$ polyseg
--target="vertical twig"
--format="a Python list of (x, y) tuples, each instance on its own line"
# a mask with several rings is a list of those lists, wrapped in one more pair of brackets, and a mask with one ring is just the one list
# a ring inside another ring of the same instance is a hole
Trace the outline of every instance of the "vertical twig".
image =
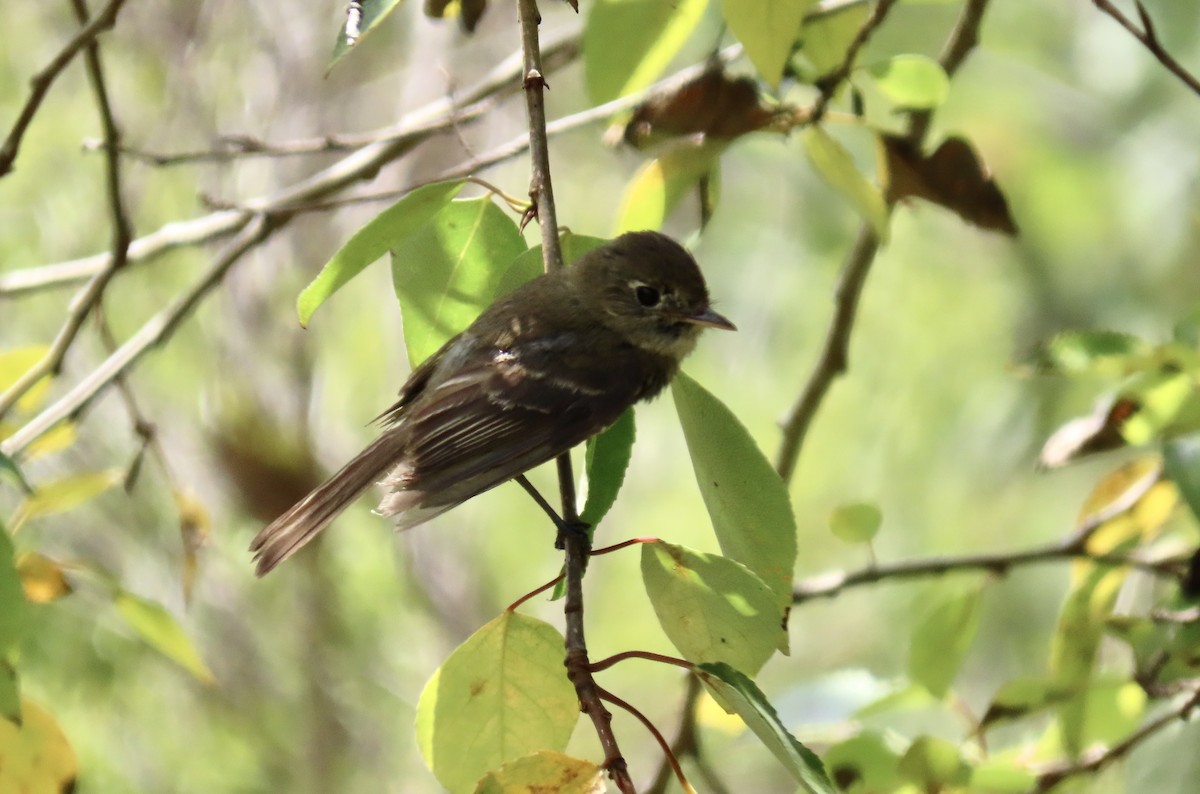
[[(798, 399), (783, 421), (781, 445), (776, 461), (776, 470), (785, 482), (791, 481), (806, 434), (820, 406), (837, 376), (845, 372), (848, 365), (849, 343), (856, 319), (858, 302), (880, 243), (865, 222), (860, 228), (856, 242), (846, 258), (835, 294), (835, 307), (818, 360)], [(968, 0), (938, 60), (949, 75), (953, 75), (978, 42), (978, 32), (989, 0)], [(928, 111), (911, 114), (907, 138), (919, 147), (928, 131), (930, 120)]]
[[(112, 229), (112, 240), (108, 265), (90, 279), (71, 302), (65, 322), (45, 355), (7, 390), (0, 395), (0, 417), (4, 416), (26, 392), (44, 377), (57, 375), (88, 314), (101, 303), (104, 292), (112, 278), (126, 264), (132, 233), (122, 196), (120, 161), (120, 135), (110, 103), (98, 45), (93, 35), (84, 42), (84, 58), (102, 128), (106, 151), (106, 193)], [(92, 29), (85, 0), (72, 0), (72, 6), (84, 30)], [(116, 10), (110, 5), (113, 16)]]
[[(611, 714), (602, 703), (601, 692), (590, 671), (585, 639), (582, 580), (590, 545), (585, 532), (561, 532), (566, 557), (565, 637), (567, 675), (576, 689), (581, 708), (591, 718), (605, 754), (605, 764), (611, 778), (623, 794), (636, 794), (611, 726)], [(531, 210), (540, 225), (544, 265), (547, 272), (563, 268), (550, 171), (544, 101), (545, 82), (542, 71), (538, 32), (540, 17), (535, 0), (517, 0), (524, 56), (524, 85), (529, 127), (529, 141), (531, 164), (530, 196), (533, 203)], [(562, 517), (566, 525), (578, 525), (578, 517), (571, 460), (568, 452), (558, 457), (557, 464), (562, 502)]]

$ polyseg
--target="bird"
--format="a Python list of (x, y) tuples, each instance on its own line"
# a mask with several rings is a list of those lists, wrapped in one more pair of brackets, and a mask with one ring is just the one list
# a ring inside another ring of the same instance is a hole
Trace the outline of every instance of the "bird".
[(412, 371), (396, 402), (376, 419), (383, 428), (375, 440), (327, 480), (259, 532), (251, 544), (258, 576), (264, 575), (308, 543), (372, 485), (381, 484), (385, 495), (375, 512), (394, 519), (397, 531), (414, 527), (557, 456), (607, 428), (631, 405), (657, 396), (671, 380), (705, 328), (736, 330), (735, 325), (712, 308), (706, 284), (694, 257), (670, 237), (654, 231), (629, 232), (586, 253), (576, 264), (540, 275), (492, 303), (473, 322)]

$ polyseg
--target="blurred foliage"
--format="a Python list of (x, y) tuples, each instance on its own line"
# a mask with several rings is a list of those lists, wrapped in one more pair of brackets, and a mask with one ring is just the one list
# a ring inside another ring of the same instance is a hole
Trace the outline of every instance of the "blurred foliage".
[[(605, 148), (594, 124), (550, 140), (559, 215), (581, 252), (609, 231), (658, 226), (690, 244), (735, 335), (707, 335), (669, 399), (647, 406), (586, 452), (601, 545), (652, 535), (663, 541), (595, 558), (588, 569), (588, 643), (595, 659), (630, 650), (687, 657), (710, 689), (687, 718), (677, 670), (633, 660), (603, 671), (603, 682), (671, 737), (676, 722), (694, 720), (695, 752), (737, 791), (1031, 791), (1164, 719), (1149, 738), (1055, 790), (1191, 792), (1196, 775), (1195, 726), (1173, 718), (1200, 680), (1200, 484), (1200, 149), (1200, 99), (1093, 3), (989, 4), (975, 52), (950, 76), (937, 61), (963, 2), (595, 1), (581, 8), (542, 0), (543, 43), (580, 35), (583, 51), (548, 77), (551, 119), (630, 93), (685, 65), (705, 64), (701, 77), (612, 121), (629, 147)], [(0, 790), (157, 791), (473, 791), (519, 791), (552, 779), (564, 790), (594, 791), (601, 751), (561, 672), (559, 603), (538, 599), (503, 608), (559, 571), (553, 529), (519, 489), (505, 485), (398, 539), (364, 507), (348, 511), (325, 539), (261, 582), (244, 549), (256, 530), (364, 444), (407, 370), (493, 298), (537, 271), (536, 236), (483, 187), (454, 181), (408, 190), (524, 131), (519, 92), (508, 91), (478, 120), (453, 123), (395, 163), (360, 176), (400, 200), (311, 206), (240, 262), (174, 335), (83, 412), (0, 463)], [(487, 75), (520, 45), (515, 21), (495, 3), (317, 3), (283, 16), (263, 4), (129, 4), (99, 41), (123, 145), (124, 198), (137, 235), (171, 234), (181, 221), (231, 211), (361, 156), (326, 147), (308, 155), (265, 156), (275, 144), (376, 130)], [(94, 101), (79, 59), (53, 83), (0, 190), (0, 395), (45, 354), (71, 303), (71, 288), (10, 289), (33, 269), (110, 249), (103, 171)], [(769, 470), (780, 425), (823, 345), (842, 264), (863, 218), (882, 240), (851, 334), (848, 369), (821, 406), (787, 487)], [(78, 29), (66, 5), (7, 6), (0, 60), (0, 138), (26, 102), (31, 80)], [(120, 343), (203, 274), (212, 251), (190, 244), (128, 266), (104, 291), (105, 316)], [(2, 441), (95, 370), (111, 351), (89, 318), (57, 376), (41, 379), (0, 420)], [(1145, 2), (1165, 50), (1200, 71), (1200, 23), (1189, 0)], [(773, 654), (792, 572), (817, 590), (842, 570), (862, 576), (832, 599), (798, 601), (787, 620), (791, 657)], [(631, 716), (615, 709), (614, 725), (636, 781), (647, 781), (662, 755)], [(903, 563), (982, 556), (991, 562), (916, 583)], [(522, 157), (487, 168), (488, 183), (522, 195), (529, 167)], [(891, 9), (850, 65), (844, 61), (875, 7)], [(925, 141), (906, 137), (911, 109), (932, 111)], [(830, 104), (817, 125), (808, 114), (825, 90)], [(745, 48), (730, 61), (709, 56), (734, 41)], [(160, 155), (215, 153), (167, 166)], [(530, 475), (549, 494), (552, 471)]]

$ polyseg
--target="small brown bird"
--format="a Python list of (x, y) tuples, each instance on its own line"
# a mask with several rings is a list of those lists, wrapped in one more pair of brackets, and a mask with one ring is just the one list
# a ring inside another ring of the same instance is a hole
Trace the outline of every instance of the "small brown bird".
[(395, 518), (397, 530), (413, 527), (572, 448), (608, 427), (633, 403), (656, 396), (674, 376), (682, 359), (692, 351), (703, 326), (734, 330), (734, 325), (711, 308), (706, 286), (694, 258), (676, 242), (657, 232), (628, 233), (586, 254), (576, 265), (536, 278), (492, 304), (474, 322), (413, 371), (394, 405), (379, 417), (385, 428), (376, 440), (328, 480), (261, 531), (251, 544), (260, 577), (297, 551), (336, 518), (357, 497), (378, 480), (387, 492), (376, 512)]

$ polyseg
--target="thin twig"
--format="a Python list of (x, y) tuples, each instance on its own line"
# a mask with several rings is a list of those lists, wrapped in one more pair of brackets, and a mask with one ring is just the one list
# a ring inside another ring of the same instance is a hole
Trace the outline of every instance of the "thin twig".
[(1068, 778), (1100, 771), (1106, 766), (1127, 756), (1141, 744), (1172, 724), (1189, 719), (1193, 711), (1200, 707), (1200, 690), (1195, 690), (1176, 707), (1143, 725), (1122, 741), (1108, 748), (1092, 754), (1083, 760), (1043, 770), (1038, 777), (1037, 784), (1031, 790), (1032, 794), (1049, 791)]
[[(565, 531), (560, 527), (559, 535), (565, 554), (565, 663), (568, 677), (575, 688), (581, 709), (591, 718), (605, 754), (605, 765), (612, 780), (623, 794), (635, 794), (635, 789), (611, 726), (611, 713), (603, 706), (603, 692), (595, 682), (590, 669), (585, 638), (582, 580), (590, 550), (590, 540), (585, 531)], [(523, 84), (528, 120), (531, 169), (530, 195), (541, 232), (544, 268), (548, 273), (563, 267), (550, 169), (544, 102), (545, 81), (538, 38), (539, 15), (536, 0), (517, 0), (524, 58)], [(567, 528), (579, 524), (571, 460), (569, 450), (557, 457), (557, 470), (562, 501), (562, 519)]]
[(286, 216), (274, 217), (258, 216), (229, 243), (201, 278), (186, 292), (148, 321), (110, 356), (64, 395), (3, 441), (0, 445), (0, 453), (15, 458), (33, 442), (63, 421), (75, 417), (110, 386), (116, 378), (129, 371), (148, 350), (166, 340), (207, 294), (219, 285), (230, 268), (248, 251), (257, 245), (288, 220)]
[(962, 572), (986, 572), (1002, 576), (1017, 567), (1073, 559), (1085, 560), (1098, 564), (1133, 568), (1161, 577), (1178, 578), (1184, 562), (1178, 559), (1148, 560), (1116, 554), (1097, 554), (1075, 545), (1053, 544), (1014, 552), (926, 558), (864, 568), (851, 572), (841, 571), (814, 576), (797, 582), (793, 589), (793, 605), (816, 599), (834, 597), (846, 590), (861, 586)]
[[(172, 222), (146, 236), (133, 241), (128, 249), (130, 263), (148, 261), (177, 248), (201, 244), (237, 233), (258, 212), (300, 212), (341, 206), (342, 202), (326, 200), (356, 179), (367, 179), (406, 150), (392, 151), (393, 142), (372, 145), (292, 187), (246, 201), (232, 209), (224, 209), (191, 220)], [(103, 269), (109, 260), (109, 254), (100, 254), (80, 259), (0, 273), (0, 299), (83, 281)], [(545, 132), (552, 137), (609, 118), (614, 114), (634, 107), (653, 94), (673, 92), (703, 72), (707, 65), (699, 64), (682, 69), (645, 90), (548, 123)], [(447, 169), (434, 178), (439, 180), (463, 177), (520, 155), (530, 147), (527, 132), (482, 154)], [(520, 61), (510, 57), (466, 94), (466, 100), (486, 94), (486, 90), (499, 91), (519, 73)], [(445, 100), (440, 100), (405, 116), (415, 127), (447, 105)], [(400, 190), (344, 199), (345, 203), (384, 200), (406, 194), (412, 186)], [(718, 56), (724, 61), (737, 57), (742, 50), (741, 46), (731, 46)]]
[(593, 673), (605, 670), (625, 660), (634, 659), (646, 660), (680, 667), (690, 671), (695, 670), (696, 666), (688, 660), (652, 652), (635, 650), (622, 652), (592, 663), (589, 667)]
[[(835, 306), (817, 361), (796, 402), (783, 421), (781, 444), (774, 467), (786, 483), (793, 477), (800, 450), (816, 413), (836, 378), (847, 370), (849, 345), (856, 318), (859, 299), (880, 244), (868, 223), (862, 223), (856, 242), (846, 257), (834, 296)], [(978, 40), (978, 32), (988, 0), (968, 0), (938, 60), (950, 76), (959, 68)], [(910, 119), (909, 139), (916, 144), (920, 143), (928, 129), (929, 119), (928, 114), (914, 114)], [(843, 67), (852, 60), (848, 58)]]
[(848, 47), (842, 62), (834, 71), (819, 80), (820, 93), (809, 114), (809, 119), (814, 125), (820, 121), (841, 84), (849, 77), (859, 53), (869, 40), (873, 33), (884, 21), (898, 0), (880, 0), (876, 4)]
[(1147, 11), (1140, 1), (1134, 2), (1143, 26), (1140, 30), (1130, 19), (1125, 16), (1108, 0), (1093, 0), (1094, 5), (1101, 11), (1111, 17), (1144, 46), (1164, 67), (1178, 78), (1196, 94), (1200, 95), (1200, 80), (1185, 68), (1165, 50), (1158, 38), (1154, 25)]
[(0, 178), (11, 171), (25, 133), (53, 83), (66, 67), (83, 48), (92, 45), (99, 34), (114, 27), (117, 15), (126, 0), (110, 0), (107, 6), (77, 33), (51, 61), (30, 80), (31, 91), (14, 124), (0, 149)]
[[(84, 58), (105, 140), (110, 149), (105, 159), (105, 185), (112, 230), (112, 239), (107, 266), (95, 275), (75, 297), (68, 308), (67, 319), (43, 357), (16, 380), (0, 397), (0, 417), (4, 416), (30, 389), (45, 377), (57, 375), (88, 314), (100, 304), (105, 290), (115, 274), (125, 266), (132, 234), (131, 226), (122, 196), (120, 159), (116, 151), (120, 143), (120, 133), (112, 110), (97, 42), (93, 36), (84, 43)], [(85, 30), (90, 26), (85, 0), (71, 0), (79, 22)]]
[(599, 688), (599, 694), (601, 698), (623, 709), (641, 722), (654, 738), (662, 750), (681, 787), (686, 791), (691, 789), (678, 760), (662, 734), (652, 722), (638, 709), (631, 704), (610, 692)]

